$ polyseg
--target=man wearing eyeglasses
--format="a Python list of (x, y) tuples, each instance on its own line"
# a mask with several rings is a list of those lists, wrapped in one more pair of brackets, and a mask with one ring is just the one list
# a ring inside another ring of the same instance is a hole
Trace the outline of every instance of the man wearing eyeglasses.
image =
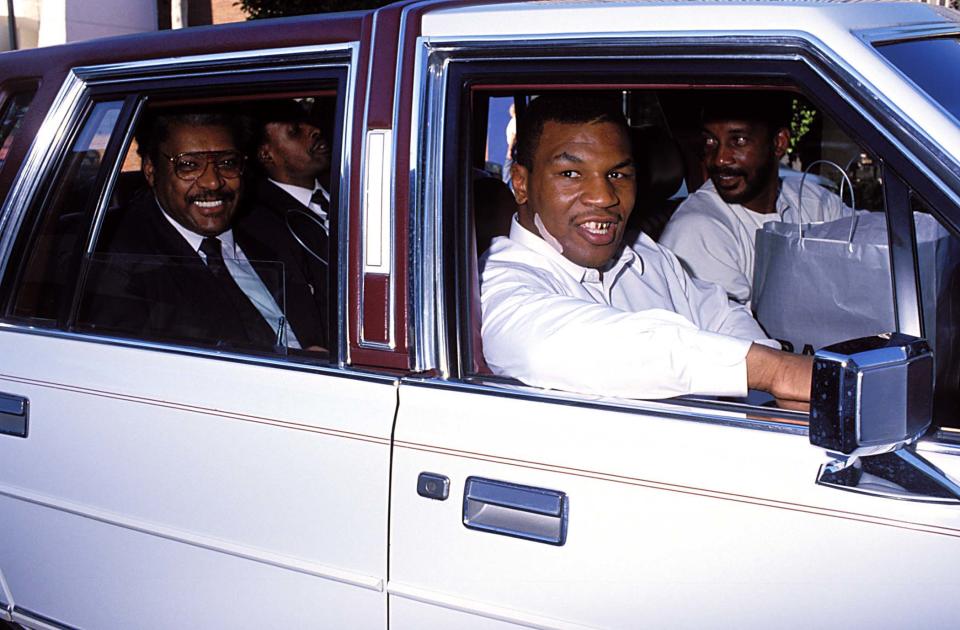
[(178, 111), (150, 117), (139, 127), (137, 136), (143, 174), (149, 189), (126, 209), (106, 248), (109, 254), (103, 276), (109, 281), (95, 284), (99, 293), (91, 301), (93, 328), (165, 340), (185, 341), (255, 350), (316, 349), (323, 344), (323, 328), (309, 279), (303, 275), (292, 239), (284, 242), (282, 232), (267, 234), (243, 228), (237, 221), (243, 196), (244, 128), (239, 118), (213, 111)]

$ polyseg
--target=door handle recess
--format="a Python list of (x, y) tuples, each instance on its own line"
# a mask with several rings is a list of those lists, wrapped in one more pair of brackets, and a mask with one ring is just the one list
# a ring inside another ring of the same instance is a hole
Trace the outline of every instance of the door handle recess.
[(463, 510), (463, 522), (467, 528), (560, 546), (565, 543), (568, 518), (568, 496), (563, 492), (470, 476), (465, 483)]
[(23, 438), (27, 437), (29, 413), (29, 400), (25, 397), (2, 393), (0, 393), (0, 434), (7, 434)]

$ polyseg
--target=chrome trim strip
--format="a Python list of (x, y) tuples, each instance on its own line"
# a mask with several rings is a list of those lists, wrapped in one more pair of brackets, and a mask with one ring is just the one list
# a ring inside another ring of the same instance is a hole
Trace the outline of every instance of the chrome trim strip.
[(132, 518), (106, 510), (29, 491), (22, 488), (0, 484), (0, 496), (48, 508), (130, 530), (176, 542), (292, 571), (380, 592), (384, 590), (384, 578), (332, 567), (225, 540), (181, 530), (155, 522)]
[(72, 626), (63, 625), (46, 618), (32, 611), (17, 606), (11, 613), (10, 618), (13, 623), (22, 624), (26, 627), (32, 630), (73, 630)]
[(75, 68), (74, 72), (85, 81), (101, 84), (111, 84), (133, 80), (160, 79), (165, 71), (176, 71), (176, 76), (231, 73), (244, 72), (248, 66), (259, 68), (285, 63), (286, 58), (315, 57), (309, 60), (303, 58), (301, 65), (287, 65), (282, 69), (312, 68), (317, 61), (316, 57), (330, 57), (330, 61), (338, 59), (345, 60), (355, 58), (351, 51), (359, 44), (354, 41), (340, 43), (240, 51), (222, 53), (146, 60)]
[(352, 140), (354, 128), (354, 113), (356, 94), (356, 79), (360, 45), (358, 41), (350, 45), (350, 60), (345, 84), (343, 129), (341, 135), (341, 155), (340, 160), (337, 216), (338, 268), (337, 309), (338, 367), (343, 368), (350, 364), (349, 347), (348, 305), (350, 217), (349, 208), (352, 155)]
[(26, 334), (72, 341), (91, 343), (151, 351), (162, 351), (166, 353), (220, 360), (226, 360), (236, 363), (313, 373), (328, 376), (356, 379), (373, 382), (396, 384), (400, 380), (396, 377), (347, 366), (293, 362), (287, 359), (236, 353), (199, 347), (179, 346), (159, 342), (120, 337), (100, 336), (23, 325), (0, 321), (0, 333)]
[(924, 24), (917, 24), (876, 29), (853, 31), (853, 35), (873, 46), (899, 41), (960, 34), (960, 24), (944, 22), (932, 22)]
[(591, 627), (533, 614), (448, 594), (396, 580), (388, 580), (385, 591), (390, 595), (422, 603), (486, 618), (544, 630), (587, 630)]
[(682, 398), (655, 400), (627, 399), (582, 394), (542, 389), (520, 383), (494, 382), (475, 379), (469, 381), (445, 380), (438, 377), (423, 377), (409, 376), (400, 379), (400, 387), (409, 386), (435, 388), (560, 405), (680, 420), (802, 436), (808, 436), (806, 413), (758, 407), (740, 403)]
[(74, 121), (81, 117), (86, 85), (72, 70), (67, 75), (44, 120), (41, 124), (18, 174), (0, 210), (0, 277), (5, 277), (13, 244), (21, 230), (23, 221), (28, 207), (38, 190), (41, 177), (50, 167), (74, 125)]
[(10, 621), (10, 612), (15, 608), (15, 601), (11, 590), (3, 572), (2, 567), (0, 567), (0, 593), (2, 593), (3, 599), (0, 603), (3, 607), (0, 611), (0, 618)]

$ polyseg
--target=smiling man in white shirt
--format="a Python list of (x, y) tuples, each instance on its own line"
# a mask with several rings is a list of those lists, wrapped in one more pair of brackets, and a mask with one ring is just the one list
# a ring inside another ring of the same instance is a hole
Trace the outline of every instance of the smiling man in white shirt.
[(700, 188), (684, 200), (666, 226), (659, 242), (675, 253), (695, 277), (720, 284), (731, 298), (749, 307), (752, 297), (756, 231), (772, 221), (810, 222), (829, 221), (843, 217), (845, 207), (839, 197), (815, 183), (815, 176), (807, 177), (801, 194), (799, 177), (779, 178), (779, 165), (789, 146), (790, 134), (788, 116), (790, 105), (782, 95), (752, 92), (734, 92), (710, 97), (702, 112), (703, 162), (709, 178)]
[(552, 94), (535, 99), (521, 118), (513, 183), (519, 209), (508, 237), (496, 239), (481, 263), (482, 333), (485, 359), (493, 371), (541, 387), (637, 398), (661, 398), (686, 394), (744, 396), (749, 388), (767, 391), (784, 402), (805, 402), (810, 396), (811, 360), (777, 351), (744, 307), (730, 303), (721, 287), (689, 277), (672, 254), (644, 235), (629, 249), (621, 241), (635, 198), (635, 176), (627, 127), (616, 100), (587, 94)]

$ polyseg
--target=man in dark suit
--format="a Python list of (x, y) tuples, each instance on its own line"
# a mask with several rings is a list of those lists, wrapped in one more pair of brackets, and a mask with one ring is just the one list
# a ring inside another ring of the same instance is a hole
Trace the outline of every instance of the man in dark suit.
[(308, 274), (317, 280), (315, 284), (316, 294), (324, 307), (328, 307), (327, 292), (331, 268), (329, 262), (332, 255), (331, 222), (337, 218), (332, 216), (329, 189), (331, 146), (318, 114), (324, 102), (314, 103), (314, 111), (308, 111), (300, 101), (288, 100), (268, 102), (258, 109), (254, 149), (259, 174), (251, 180), (251, 211), (241, 219), (241, 223), (266, 234), (277, 234), (277, 229), (265, 230), (270, 223), (284, 226), (307, 258)]
[(137, 131), (143, 173), (149, 187), (130, 204), (91, 260), (87, 294), (81, 303), (79, 322), (94, 329), (155, 339), (193, 342), (245, 349), (282, 351), (286, 348), (319, 349), (325, 344), (323, 317), (317, 303), (311, 277), (305, 274), (292, 239), (268, 225), (259, 232), (240, 224), (244, 163), (243, 146), (244, 128), (239, 119), (219, 112), (179, 111), (151, 117)]

